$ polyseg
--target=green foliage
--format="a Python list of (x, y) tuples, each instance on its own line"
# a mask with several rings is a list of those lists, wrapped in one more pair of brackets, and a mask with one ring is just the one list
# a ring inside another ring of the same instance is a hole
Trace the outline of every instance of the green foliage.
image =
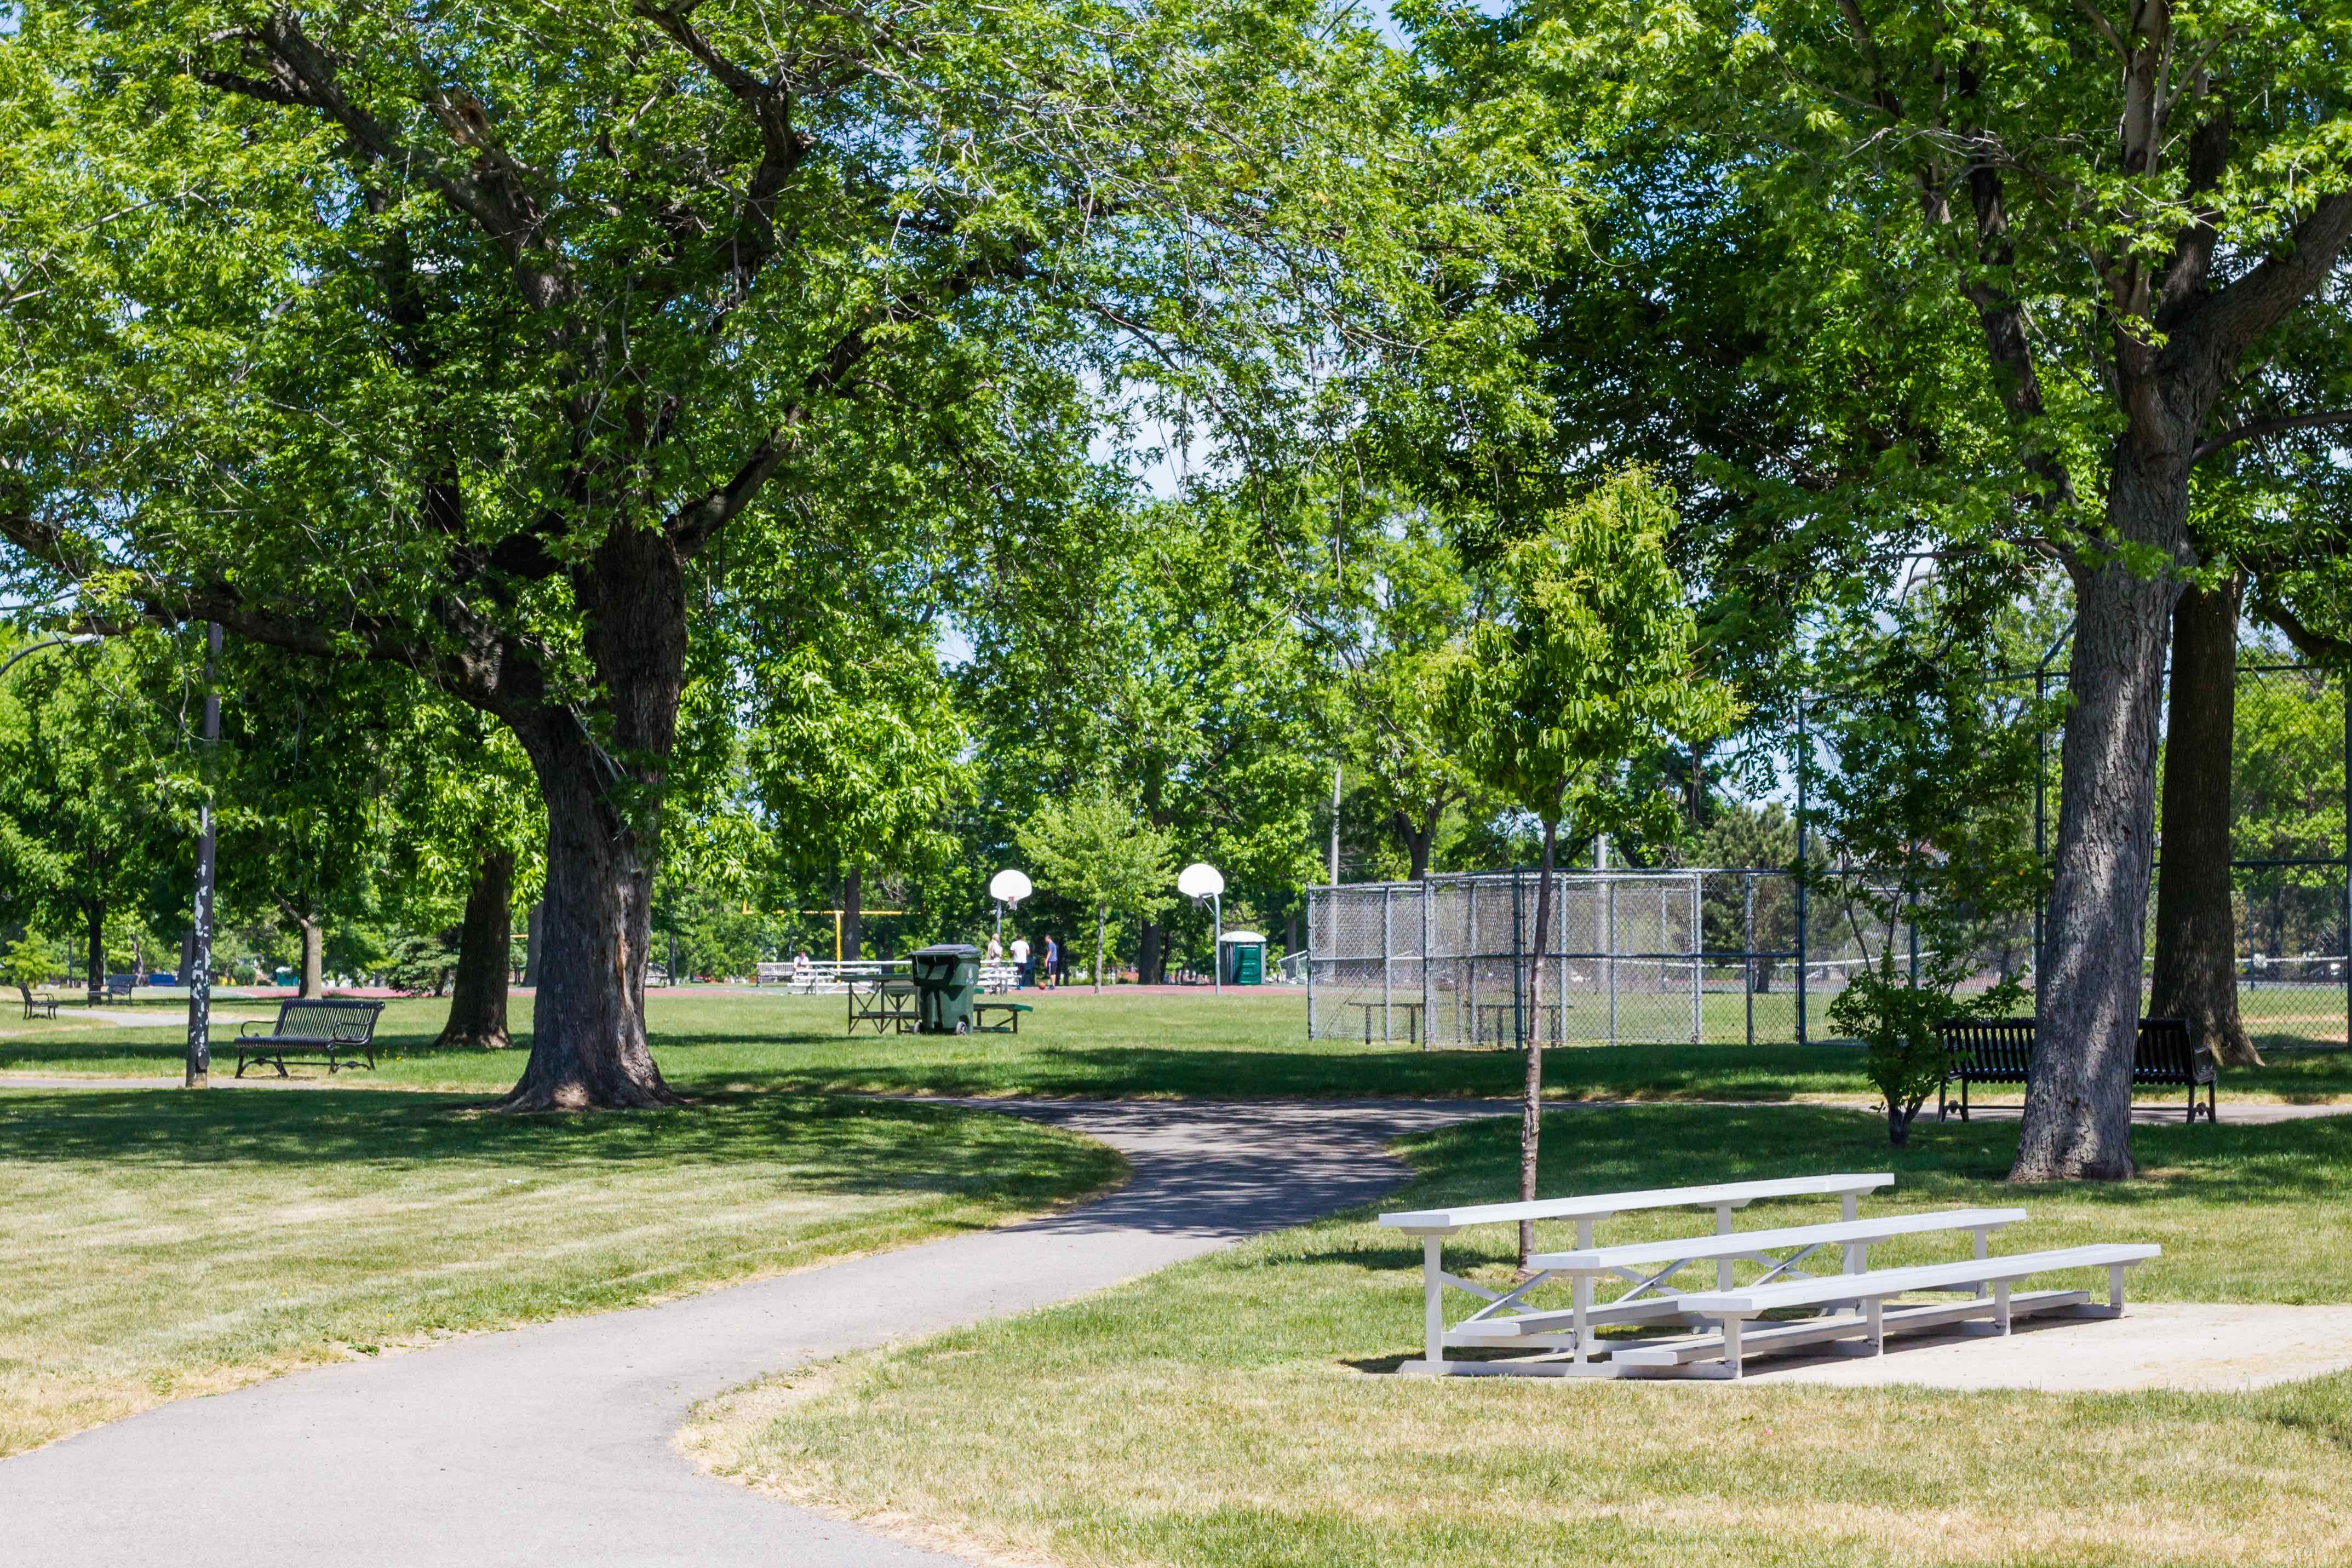
[(386, 956), (383, 980), (388, 988), (404, 996), (438, 996), (446, 989), (455, 970), (456, 956), (447, 944), (434, 936), (413, 934), (394, 938)]
[(1737, 711), (1725, 687), (1697, 671), (1695, 620), (1664, 549), (1675, 516), (1671, 497), (1643, 475), (1614, 476), (1588, 496), (1549, 515), (1540, 532), (1511, 544), (1497, 565), (1496, 613), (1472, 628), (1447, 667), (1441, 718), (1467, 770), (1511, 803), (1549, 825), (1570, 820), (1587, 831), (1636, 831), (1669, 804), (1655, 788), (1642, 789), (1625, 765), (1660, 745), (1712, 739), (1727, 730)]
[[(1020, 831), (1019, 846), (1034, 868), (1035, 885), (1053, 888), (1094, 911), (1099, 926), (1110, 909), (1145, 918), (1173, 903), (1176, 867), (1173, 847), (1167, 834), (1150, 827), (1131, 800), (1102, 782), (1080, 792), (1043, 802)], [(1097, 984), (1101, 977), (1105, 956), (1098, 943), (1091, 960)]]
[(2015, 1015), (2026, 994), (2013, 977), (1968, 997), (1955, 994), (1956, 965), (1927, 960), (1919, 984), (1899, 965), (1892, 941), (1883, 945), (1874, 964), (1857, 969), (1829, 1006), (1831, 1025), (1864, 1043), (1864, 1072), (1879, 1094), (1887, 1117), (1891, 1143), (1906, 1144), (1910, 1126), (1926, 1097), (1937, 1092), (1944, 1079), (1948, 1061), (1935, 1027), (1943, 1019), (1995, 1019)]
[(7, 983), (27, 990), (46, 985), (58, 973), (54, 944), (29, 935), (15, 942), (0, 958), (0, 975), (4, 975)]

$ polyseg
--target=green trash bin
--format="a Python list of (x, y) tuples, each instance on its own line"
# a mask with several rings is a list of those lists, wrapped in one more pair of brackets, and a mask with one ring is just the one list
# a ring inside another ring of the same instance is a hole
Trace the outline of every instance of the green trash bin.
[(1223, 936), (1224, 983), (1236, 986), (1258, 986), (1264, 984), (1265, 939), (1261, 934), (1246, 931), (1227, 932)]
[(940, 944), (919, 949), (909, 955), (911, 977), (918, 992), (918, 1033), (968, 1035), (971, 1027), (972, 1006), (979, 988), (980, 950), (966, 944)]

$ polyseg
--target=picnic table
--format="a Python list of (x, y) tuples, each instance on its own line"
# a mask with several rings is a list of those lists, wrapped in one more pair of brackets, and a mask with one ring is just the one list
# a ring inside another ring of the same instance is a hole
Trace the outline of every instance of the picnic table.
[(845, 978), (847, 1000), (847, 1032), (854, 1036), (861, 1026), (870, 1026), (876, 1033), (915, 1033), (919, 1024), (919, 991), (913, 981), (902, 976), (850, 976)]

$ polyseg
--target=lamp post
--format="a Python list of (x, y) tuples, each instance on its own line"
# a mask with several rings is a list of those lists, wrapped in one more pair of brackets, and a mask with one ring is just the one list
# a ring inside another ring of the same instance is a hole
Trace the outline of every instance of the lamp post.
[(1217, 994), (1222, 995), (1222, 918), (1221, 897), (1225, 881), (1214, 867), (1204, 862), (1193, 862), (1179, 873), (1178, 885), (1179, 893), (1192, 899), (1197, 906), (1207, 903), (1213, 909), (1213, 986)]
[(218, 622), (208, 622), (201, 737), (205, 788), (200, 805), (200, 826), (194, 899), (192, 953), (184, 1086), (193, 1090), (209, 1087), (209, 1009), (215, 896), (216, 838), (212, 788), (214, 757), (219, 738), (220, 704), (215, 683), (215, 665), (222, 648), (222, 631)]

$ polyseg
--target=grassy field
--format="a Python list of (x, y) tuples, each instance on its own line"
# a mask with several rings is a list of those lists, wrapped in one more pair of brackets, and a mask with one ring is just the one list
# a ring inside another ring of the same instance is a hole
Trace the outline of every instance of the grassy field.
[[(732, 1086), (815, 1092), (1134, 1097), (1516, 1095), (1522, 1072), (1514, 1051), (1422, 1051), (1408, 1045), (1305, 1040), (1303, 1001), (1297, 993), (1172, 996), (1072, 991), (1036, 996), (1020, 1035), (844, 1037), (844, 1001), (763, 993), (655, 992), (647, 1019), (665, 1074), (691, 1092)], [(1578, 1046), (1548, 1053), (1548, 1091), (1564, 1098), (1782, 1100), (1865, 1095), (1855, 1052), (1837, 1046)], [(184, 1028), (169, 1004), (141, 1004), (157, 1015), (157, 1029), (106, 1028), (72, 1016), (0, 1038), (0, 1071), (112, 1076), (178, 1072)], [(379, 1029), (383, 1084), (488, 1094), (509, 1087), (520, 1067), (516, 1055), (431, 1051), (446, 1003), (393, 1001)], [(2352, 1051), (2274, 1049), (2273, 1066), (2225, 1074), (2222, 1100), (2309, 1102), (2352, 1098)], [(268, 1009), (230, 1003), (231, 1016), (261, 1016)]]
[(1003, 1219), (1116, 1180), (1121, 1162), (1103, 1146), (994, 1115), (787, 1095), (719, 1096), (690, 1111), (588, 1118), (487, 1118), (444, 1096), (339, 1087), (334, 1092), (0, 1092), (0, 1456), (172, 1398), (218, 1390), (301, 1366), (426, 1342), (438, 1336), (619, 1307)]
[[(763, 1384), (704, 1407), (687, 1441), (707, 1465), (819, 1506), (989, 1551), (1090, 1564), (1278, 1565), (1534, 1563), (1685, 1565), (2338, 1563), (2352, 1552), (2352, 1374), (2259, 1394), (2101, 1396), (1423, 1380), (1376, 1375), (1415, 1350), (1420, 1304), (1415, 1251), (1355, 1216), (1271, 1237), (1087, 1301)], [(2156, 1239), (2168, 1255), (2134, 1275), (2137, 1299), (2352, 1301), (2352, 1260), (2342, 1247), (2352, 1181), (2352, 1123), (2329, 1119), (2281, 1125), (2142, 1130), (2135, 1140), (2147, 1180), (2026, 1196), (2036, 1219), (2002, 1239), (2012, 1249), (2096, 1238)], [(1887, 1165), (1888, 1150), (1867, 1121), (1832, 1109), (1661, 1106), (1553, 1115), (1547, 1123), (1546, 1190), (1605, 1189)], [(1927, 1128), (1894, 1163), (1901, 1180), (1886, 1207), (2019, 1201), (2001, 1183), (2014, 1128)], [(1491, 1197), (1514, 1185), (1513, 1129), (1486, 1123), (1411, 1143), (1421, 1178), (1384, 1207)], [(1508, 1232), (1462, 1251), (1490, 1279), (1507, 1269)], [(1628, 1218), (1606, 1240), (1688, 1225), (1687, 1217)], [(1831, 1205), (1783, 1205), (1747, 1224), (1834, 1217)], [(1925, 1242), (1873, 1252), (1887, 1265), (1935, 1256)]]

